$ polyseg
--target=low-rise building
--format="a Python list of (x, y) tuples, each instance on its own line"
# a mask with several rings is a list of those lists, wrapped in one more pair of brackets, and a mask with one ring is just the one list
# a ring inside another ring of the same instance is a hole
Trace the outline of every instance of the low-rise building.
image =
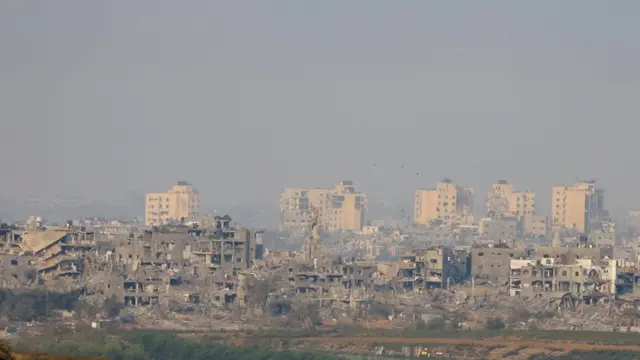
[(471, 248), (471, 276), (476, 279), (482, 278), (487, 279), (492, 281), (505, 282), (509, 279), (509, 267), (511, 259), (516, 259), (524, 255), (524, 249), (515, 249), (510, 247), (503, 243), (499, 244), (482, 246), (475, 246)]
[(543, 296), (559, 298), (568, 293), (577, 296), (593, 293), (615, 294), (616, 288), (616, 263), (613, 261), (599, 265), (588, 259), (573, 259), (568, 262), (560, 262), (553, 258), (540, 258), (531, 260), (510, 260), (510, 295), (515, 296), (538, 297)]

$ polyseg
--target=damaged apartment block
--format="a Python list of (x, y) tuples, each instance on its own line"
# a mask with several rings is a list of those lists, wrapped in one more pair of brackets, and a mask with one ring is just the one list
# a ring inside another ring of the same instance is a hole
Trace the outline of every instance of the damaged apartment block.
[(145, 305), (168, 301), (172, 299), (179, 302), (198, 302), (205, 299), (222, 304), (236, 302), (239, 285), (238, 274), (253, 265), (254, 259), (263, 257), (262, 237), (261, 233), (233, 227), (229, 216), (215, 217), (214, 227), (207, 229), (183, 226), (167, 227), (157, 227), (150, 231), (146, 231), (140, 236), (120, 239), (110, 253), (110, 261), (113, 273), (106, 285), (105, 291), (107, 295), (114, 295), (127, 305)]

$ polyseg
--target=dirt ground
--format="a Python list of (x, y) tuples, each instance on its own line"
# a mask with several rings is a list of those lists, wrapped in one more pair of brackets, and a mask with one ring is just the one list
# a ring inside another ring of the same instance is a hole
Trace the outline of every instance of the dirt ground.
[(566, 351), (582, 351), (605, 350), (628, 351), (640, 351), (640, 345), (587, 344), (575, 342), (551, 340), (545, 341), (526, 340), (515, 337), (503, 338), (482, 339), (464, 338), (406, 338), (374, 337), (349, 337), (345, 338), (331, 337), (315, 337), (311, 338), (305, 338), (291, 339), (292, 342), (313, 343), (349, 344), (360, 345), (385, 344), (431, 344), (454, 345), (470, 345), (484, 347), (500, 346), (514, 349), (524, 347), (543, 350), (544, 349), (560, 349)]

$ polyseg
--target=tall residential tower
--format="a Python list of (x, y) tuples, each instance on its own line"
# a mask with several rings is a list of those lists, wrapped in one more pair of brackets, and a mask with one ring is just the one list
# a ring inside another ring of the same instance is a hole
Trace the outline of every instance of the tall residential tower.
[(169, 190), (165, 193), (150, 193), (146, 194), (145, 205), (145, 225), (159, 225), (171, 221), (178, 221), (199, 216), (200, 202), (200, 196), (197, 190), (186, 181), (179, 181)]
[(437, 225), (449, 226), (454, 224), (469, 225), (473, 224), (473, 199), (474, 189), (461, 187), (456, 185), (449, 179), (446, 178), (437, 184), (435, 189), (420, 189), (415, 192), (414, 207), (414, 222), (418, 224), (429, 225)]
[(585, 234), (589, 232), (590, 228), (590, 224), (593, 220), (600, 219), (608, 215), (604, 207), (604, 189), (597, 189), (595, 180), (589, 181), (579, 181), (572, 185), (566, 186), (556, 186), (552, 188), (552, 217), (554, 226), (562, 226), (568, 229), (573, 229), (580, 233)]
[(499, 180), (497, 183), (492, 185), (491, 190), (487, 196), (485, 208), (486, 212), (498, 217), (503, 216), (514, 216), (519, 219), (526, 215), (531, 215), (535, 214), (535, 194), (527, 191), (523, 192), (515, 191), (514, 186), (503, 180)]
[(344, 181), (332, 188), (285, 188), (280, 195), (281, 225), (284, 229), (302, 228), (307, 226), (310, 219), (312, 207), (317, 209), (319, 225), (323, 231), (359, 231), (366, 224), (367, 212), (367, 199), (365, 194), (358, 192), (352, 181)]

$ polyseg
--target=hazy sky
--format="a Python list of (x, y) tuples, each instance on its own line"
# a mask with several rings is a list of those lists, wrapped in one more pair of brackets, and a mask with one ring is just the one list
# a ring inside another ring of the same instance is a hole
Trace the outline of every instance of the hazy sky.
[(337, 0), (315, 1), (118, 1), (44, 1), (4, 0), (0, 2), (0, 150), (4, 164), (0, 180), (0, 196), (78, 196), (102, 202), (119, 202), (132, 192), (165, 191), (175, 180), (189, 180), (201, 190), (204, 203), (276, 205), (279, 190), (286, 186), (326, 186), (350, 178), (373, 199), (406, 200), (416, 187), (429, 187), (446, 175), (462, 185), (476, 187), (482, 198), (493, 181), (506, 178), (518, 188), (536, 190), (546, 213), (551, 185), (572, 182), (576, 176), (595, 178), (605, 188), (610, 207), (640, 207), (640, 169), (636, 159), (637, 135), (640, 130), (640, 21), (640, 1), (411, 1)]

